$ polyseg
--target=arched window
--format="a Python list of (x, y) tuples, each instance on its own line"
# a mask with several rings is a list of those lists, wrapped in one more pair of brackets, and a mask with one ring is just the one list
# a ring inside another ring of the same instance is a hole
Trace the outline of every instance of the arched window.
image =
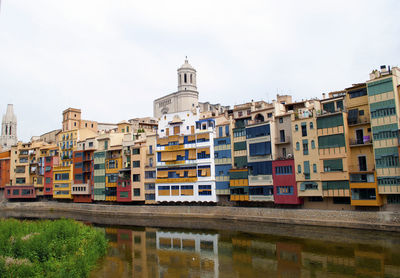
[(310, 122), (310, 129), (313, 129), (313, 122)]
[(295, 131), (298, 131), (298, 125), (296, 123), (295, 127)]
[(187, 74), (185, 72), (184, 77), (184, 83), (187, 83)]
[(296, 142), (296, 150), (300, 150), (300, 146), (299, 142)]

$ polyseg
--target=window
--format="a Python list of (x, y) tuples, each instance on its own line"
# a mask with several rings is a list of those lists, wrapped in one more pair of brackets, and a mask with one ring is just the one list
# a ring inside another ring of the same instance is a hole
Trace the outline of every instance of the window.
[(270, 125), (268, 124), (266, 125), (265, 125), (249, 128), (246, 129), (246, 135), (247, 139), (261, 137), (270, 135)]
[(310, 122), (310, 129), (313, 129), (313, 122)]
[(307, 136), (307, 127), (306, 123), (302, 123), (301, 127), (302, 129), (302, 135), (303, 137)]
[(45, 182), (46, 184), (50, 184), (51, 182), (51, 178), (50, 177), (46, 177)]
[(75, 174), (75, 180), (83, 180), (83, 175), (81, 174)]
[(343, 171), (343, 166), (342, 159), (333, 159), (331, 160), (324, 160), (323, 163), (324, 168), (324, 172), (328, 172)]
[(364, 115), (364, 110), (359, 110), (359, 114), (360, 116)]
[(311, 140), (311, 148), (314, 149), (315, 149), (315, 141), (313, 140)]
[(133, 195), (136, 196), (140, 196), (140, 188), (134, 188), (133, 191)]
[(117, 160), (109, 160), (107, 164), (108, 164), (108, 169), (116, 169), (118, 167), (118, 163)]
[(298, 131), (298, 125), (296, 123), (295, 127), (295, 131)]
[(225, 136), (229, 136), (230, 132), (229, 131), (229, 125), (226, 125), (225, 128)]
[(145, 179), (152, 179), (156, 178), (156, 172), (154, 171), (145, 171)]
[(271, 153), (271, 142), (267, 141), (269, 142), (263, 142), (251, 144), (249, 144), (249, 152), (250, 156), (255, 156), (270, 155)]
[(299, 163), (298, 168), (298, 173), (301, 173), (301, 165)]
[(288, 175), (292, 174), (292, 166), (288, 165), (290, 166), (279, 166), (275, 167), (275, 174), (278, 175)]
[(221, 137), (223, 136), (223, 129), (221, 125), (218, 129), (219, 131), (218, 136)]
[(198, 188), (199, 188), (198, 191), (199, 196), (207, 196), (211, 195), (211, 185), (199, 185)]
[(140, 180), (140, 174), (133, 174), (132, 177), (132, 181), (135, 182), (139, 182)]
[(317, 165), (315, 164), (313, 164), (313, 172), (316, 173), (317, 173)]
[(292, 195), (293, 193), (293, 186), (277, 186), (277, 194), (280, 195)]
[(309, 154), (308, 149), (308, 140), (303, 140), (303, 155), (307, 155)]
[(300, 146), (299, 142), (296, 142), (296, 150), (299, 151), (300, 150)]
[(137, 161), (132, 161), (132, 168), (139, 168), (140, 166), (140, 161), (139, 160)]
[(283, 118), (281, 116), (279, 119), (279, 123), (283, 123)]
[(272, 113), (268, 113), (267, 116), (268, 118), (272, 118), (273, 114)]
[(119, 192), (119, 194), (120, 196), (118, 197), (123, 198), (128, 198), (129, 196), (129, 192)]

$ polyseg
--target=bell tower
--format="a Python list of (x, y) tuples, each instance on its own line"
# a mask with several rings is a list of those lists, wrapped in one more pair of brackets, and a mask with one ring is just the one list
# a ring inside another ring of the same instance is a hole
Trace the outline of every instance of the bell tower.
[(184, 63), (178, 70), (178, 92), (187, 91), (193, 91), (197, 92), (197, 87), (196, 83), (197, 79), (196, 75), (196, 71), (188, 62), (187, 56)]
[(6, 113), (4, 116), (3, 114), (2, 123), (0, 141), (0, 146), (6, 149), (10, 148), (14, 145), (17, 144), (17, 119), (14, 113), (12, 104), (8, 104), (7, 107)]

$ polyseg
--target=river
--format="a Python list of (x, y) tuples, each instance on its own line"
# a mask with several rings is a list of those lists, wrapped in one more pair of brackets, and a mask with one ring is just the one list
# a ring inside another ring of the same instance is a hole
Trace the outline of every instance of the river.
[[(272, 228), (272, 233), (256, 233), (226, 230), (203, 230), (142, 227), (128, 227), (106, 226), (100, 228), (105, 230), (109, 243), (109, 247), (107, 255), (92, 273), (91, 277), (203, 277), (332, 277), (400, 277), (400, 239), (398, 234), (393, 233), (370, 231), (361, 231), (346, 229), (329, 229), (314, 227), (308, 228), (309, 236), (305, 235), (303, 230), (300, 237), (276, 234), (276, 227)], [(321, 233), (326, 232), (327, 238), (323, 239), (314, 238)], [(296, 230), (296, 226), (285, 226), (280, 228)]]
[(300, 225), (262, 223), (256, 222), (191, 218), (170, 218), (153, 216), (141, 217), (112, 216), (80, 213), (24, 211), (0, 211), (0, 217), (26, 218), (31, 219), (46, 218), (50, 219), (67, 218), (76, 219), (103, 230), (109, 241), (108, 252), (91, 274), (91, 278), (100, 277), (158, 277), (162, 278), (189, 277), (243, 277), (247, 278), (260, 277), (380, 277), (388, 278), (400, 277), (400, 233), (392, 232)]

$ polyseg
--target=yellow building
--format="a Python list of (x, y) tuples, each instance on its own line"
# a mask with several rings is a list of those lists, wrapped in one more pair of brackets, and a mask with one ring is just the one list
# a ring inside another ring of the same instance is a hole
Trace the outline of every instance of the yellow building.
[(372, 135), (370, 119), (370, 114), (366, 84), (362, 83), (356, 84), (351, 87), (346, 89), (346, 108), (348, 112), (348, 133), (350, 150), (349, 163), (350, 186), (351, 194), (351, 206), (382, 206), (382, 199), (378, 192), (378, 187), (376, 177), (374, 155), (372, 141)]
[(296, 112), (292, 115), (292, 138), (294, 147), (293, 149), (297, 188), (298, 196), (304, 199), (305, 208), (314, 206), (323, 200), (321, 177), (320, 172), (322, 167), (320, 166), (318, 147), (317, 120), (317, 111), (313, 108), (307, 108), (302, 105), (293, 110)]
[(119, 172), (122, 167), (122, 145), (116, 145), (118, 146), (113, 146), (108, 149), (106, 153), (105, 161), (105, 165), (106, 183), (105, 182), (106, 190), (105, 192), (106, 196), (106, 201), (117, 201), (117, 186), (118, 176)]
[[(77, 142), (93, 137), (97, 136), (97, 132), (91, 129), (87, 128), (83, 128), (81, 129), (75, 129), (71, 130), (63, 131), (58, 134), (58, 144), (60, 156), (60, 163), (58, 167), (54, 167), (54, 174), (53, 178), (54, 182), (53, 189), (54, 194), (54, 198), (71, 199), (71, 188), (73, 181), (73, 152), (77, 150)], [(61, 177), (64, 178), (57, 183), (56, 174), (60, 174), (59, 178)], [(68, 180), (63, 179), (68, 176)]]
[(34, 186), (36, 196), (42, 196), (44, 183), (43, 178), (43, 174), (40, 170), (42, 166), (41, 155), (41, 148), (49, 145), (41, 141), (33, 141), (28, 143), (22, 143), (20, 142), (16, 145), (12, 147), (11, 151), (10, 174), (10, 185), (21, 185)]
[(71, 190), (71, 182), (73, 179), (73, 173), (72, 169), (73, 169), (72, 165), (68, 165), (70, 166), (55, 166), (53, 169), (53, 198), (56, 199), (72, 199)]
[(349, 147), (347, 117), (347, 113), (344, 112), (346, 91), (330, 93), (328, 99), (321, 100), (322, 111), (317, 116), (317, 125), (318, 145), (320, 173), (324, 198), (327, 208), (337, 209), (342, 208), (350, 209), (350, 199), (349, 176), (348, 166), (349, 168), (348, 159), (350, 150)]

